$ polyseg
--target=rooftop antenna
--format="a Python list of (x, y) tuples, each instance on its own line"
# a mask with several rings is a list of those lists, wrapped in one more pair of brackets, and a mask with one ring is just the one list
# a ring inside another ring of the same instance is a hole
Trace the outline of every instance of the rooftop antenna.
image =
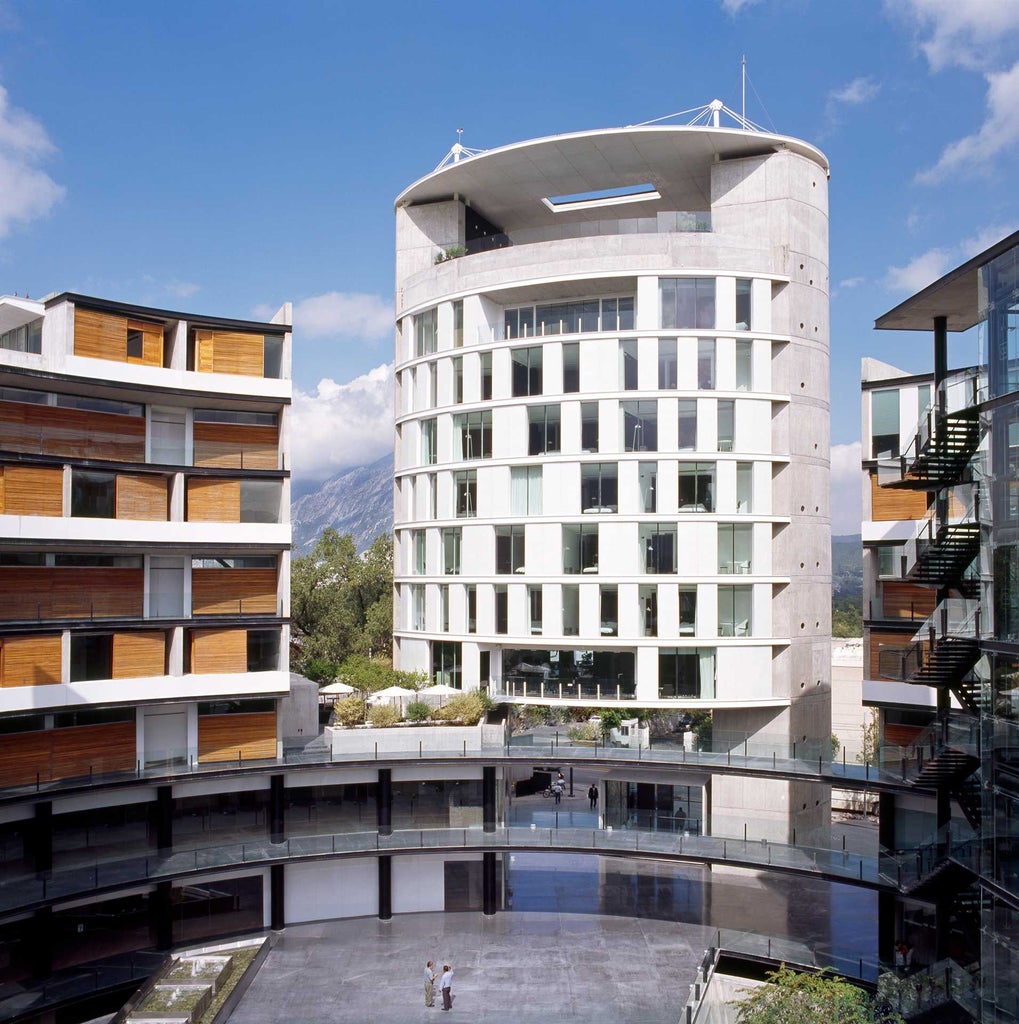
[(443, 158), (435, 169), (437, 171), (450, 164), (456, 164), (460, 162), (464, 159), (478, 155), (486, 151), (479, 149), (471, 149), (462, 145), (461, 140), (464, 129), (459, 127), (456, 131), (457, 137), (457, 141)]

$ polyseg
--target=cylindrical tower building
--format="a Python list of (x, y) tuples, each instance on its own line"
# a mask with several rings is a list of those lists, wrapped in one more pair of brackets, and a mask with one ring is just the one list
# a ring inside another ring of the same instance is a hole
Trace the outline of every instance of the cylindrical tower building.
[[(713, 747), (830, 758), (830, 575), (828, 257), (827, 159), (815, 147), (791, 138), (738, 128), (651, 125), (559, 135), (454, 158), (404, 191), (396, 201), (395, 661), (398, 668), (431, 672), (442, 682), (522, 703), (713, 710)], [(710, 800), (713, 832), (739, 834), (751, 805), (761, 834), (807, 836), (826, 826), (827, 802), (811, 786), (792, 783), (734, 783), (715, 777)]]

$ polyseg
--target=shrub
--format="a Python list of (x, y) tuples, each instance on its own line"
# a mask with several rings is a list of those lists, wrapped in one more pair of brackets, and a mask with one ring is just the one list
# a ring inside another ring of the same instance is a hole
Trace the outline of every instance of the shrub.
[(422, 701), (412, 701), (406, 707), (406, 718), (412, 722), (424, 722), (431, 716), (432, 710), (431, 706), (427, 703)]
[(607, 738), (613, 728), (618, 729), (624, 718), (623, 712), (617, 709), (603, 709), (599, 713), (601, 733)]
[(304, 674), (307, 678), (319, 683), (328, 682), (335, 680), (339, 667), (333, 662), (325, 658), (310, 658), (304, 668)]
[(587, 722), (570, 726), (567, 733), (569, 739), (574, 741), (591, 742), (600, 739), (602, 730), (599, 723)]
[(334, 702), (333, 709), (335, 722), (340, 725), (348, 727), (363, 723), (365, 717), (365, 701), (359, 697), (351, 696)]
[(435, 710), (432, 714), (432, 718), (441, 721), (453, 721), (458, 719), (466, 725), (476, 725), (486, 713), (480, 694), (476, 692), (470, 692), (457, 695), (451, 698), (446, 705)]
[(446, 247), (435, 256), (434, 263), (438, 264), (452, 260), (463, 256), (467, 254), (467, 248), (462, 245), (451, 245)]
[(370, 724), (376, 728), (387, 728), (395, 726), (401, 719), (399, 711), (391, 705), (387, 704), (378, 704), (371, 707), (368, 712), (368, 719)]

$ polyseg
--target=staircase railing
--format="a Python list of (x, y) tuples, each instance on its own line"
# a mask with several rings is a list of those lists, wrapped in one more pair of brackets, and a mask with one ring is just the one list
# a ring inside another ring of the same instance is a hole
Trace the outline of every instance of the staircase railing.
[(948, 598), (940, 603), (916, 633), (910, 646), (904, 648), (892, 646), (879, 647), (878, 659), (880, 675), (886, 678), (897, 680), (908, 680), (921, 671), (928, 660), (938, 641), (949, 637), (954, 638), (979, 640), (981, 635), (982, 602), (978, 599)]
[[(940, 502), (936, 502), (918, 522), (914, 535), (903, 546), (901, 554), (901, 577), (906, 580), (919, 562), (933, 546), (943, 541), (941, 534), (942, 527), (950, 528), (964, 526), (980, 526), (980, 484), (967, 484), (948, 489), (946, 505), (939, 509)], [(947, 510), (943, 521), (938, 514), (941, 509)]]
[(931, 875), (936, 869), (949, 860), (961, 865), (975, 874), (980, 874), (985, 861), (985, 839), (967, 823), (953, 820), (917, 846), (893, 850), (882, 847), (879, 852), (878, 873), (881, 879), (898, 886), (900, 890), (909, 890)]

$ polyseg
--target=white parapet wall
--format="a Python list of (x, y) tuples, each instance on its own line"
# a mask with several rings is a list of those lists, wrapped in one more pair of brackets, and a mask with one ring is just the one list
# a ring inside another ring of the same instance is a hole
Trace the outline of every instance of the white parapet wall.
[(504, 726), (482, 724), (475, 726), (414, 726), (379, 729), (375, 728), (327, 729), (333, 760), (340, 760), (347, 756), (367, 753), (378, 754), (427, 752), (434, 753), (478, 752), (504, 746)]

